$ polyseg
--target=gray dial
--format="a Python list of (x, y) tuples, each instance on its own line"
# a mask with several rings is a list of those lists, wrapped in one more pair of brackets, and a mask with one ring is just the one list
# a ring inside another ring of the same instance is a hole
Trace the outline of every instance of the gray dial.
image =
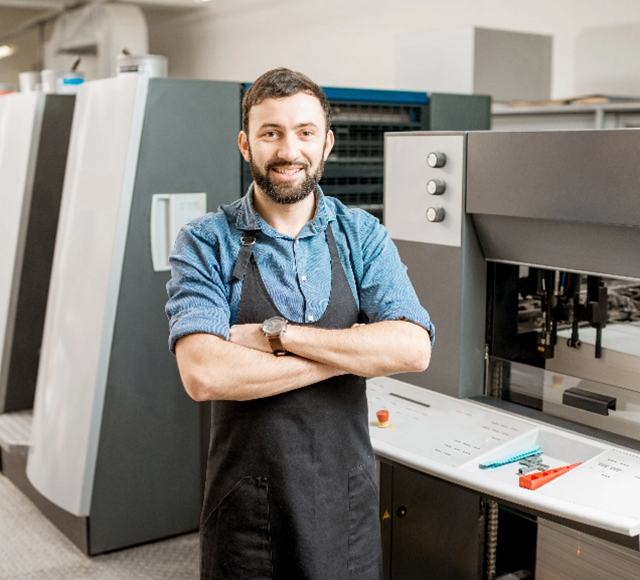
[(437, 168), (444, 167), (446, 163), (447, 159), (445, 154), (439, 151), (435, 151), (437, 152), (432, 152), (428, 154), (427, 161), (428, 165), (433, 168)]
[(441, 195), (445, 192), (446, 188), (446, 184), (444, 180), (440, 179), (432, 179), (427, 182), (427, 190), (429, 194), (434, 195)]
[(426, 212), (426, 216), (429, 222), (442, 222), (445, 216), (445, 210), (441, 207), (429, 207)]
[(282, 317), (273, 317), (264, 321), (262, 329), (265, 335), (270, 336), (278, 336), (286, 330), (287, 324), (287, 320)]

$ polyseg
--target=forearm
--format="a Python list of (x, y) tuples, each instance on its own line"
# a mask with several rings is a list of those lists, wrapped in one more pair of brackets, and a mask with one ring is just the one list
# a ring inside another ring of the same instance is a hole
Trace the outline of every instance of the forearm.
[(176, 354), (182, 380), (188, 394), (197, 401), (214, 400), (250, 400), (275, 395), (313, 384), (344, 373), (340, 370), (319, 362), (295, 356), (283, 356), (277, 357), (271, 353), (263, 352), (228, 342), (214, 336), (202, 334), (193, 334), (180, 339), (176, 345)]
[(369, 377), (389, 375), (404, 372), (419, 372), (425, 370), (429, 363), (431, 351), (429, 333), (423, 328), (408, 321), (387, 321), (373, 324), (361, 325), (350, 329), (329, 330), (306, 326), (290, 325), (281, 338), (285, 349), (307, 359), (311, 359), (332, 367), (338, 368), (348, 373)]

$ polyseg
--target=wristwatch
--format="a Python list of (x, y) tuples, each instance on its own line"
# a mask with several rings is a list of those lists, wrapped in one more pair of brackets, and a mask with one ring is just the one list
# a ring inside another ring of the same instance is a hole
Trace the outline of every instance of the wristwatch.
[(262, 331), (268, 339), (273, 352), (276, 356), (286, 355), (286, 351), (283, 346), (281, 340), (281, 335), (286, 331), (288, 322), (284, 317), (273, 317), (264, 321), (262, 327)]

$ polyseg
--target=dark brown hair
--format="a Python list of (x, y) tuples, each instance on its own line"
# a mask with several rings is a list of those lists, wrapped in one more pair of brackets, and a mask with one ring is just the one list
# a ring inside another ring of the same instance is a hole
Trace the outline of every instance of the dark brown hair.
[(242, 101), (242, 129), (248, 136), (248, 123), (249, 113), (252, 107), (261, 104), (265, 99), (272, 98), (277, 99), (292, 96), (298, 93), (303, 92), (315, 97), (318, 99), (325, 115), (326, 131), (330, 130), (331, 118), (330, 106), (325, 94), (321, 88), (309, 78), (303, 74), (286, 68), (276, 68), (261, 75), (247, 90)]

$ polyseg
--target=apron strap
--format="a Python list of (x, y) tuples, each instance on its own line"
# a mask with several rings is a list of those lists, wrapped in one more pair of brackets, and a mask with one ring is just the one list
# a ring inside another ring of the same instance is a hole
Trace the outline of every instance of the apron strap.
[(239, 254), (231, 277), (237, 280), (243, 280), (252, 254), (256, 239), (256, 231), (244, 231), (242, 239), (242, 246), (239, 252)]
[[(332, 265), (332, 280), (337, 281), (340, 276), (344, 279), (344, 282), (351, 292), (350, 287), (346, 278), (345, 271), (341, 263), (336, 241), (331, 227), (331, 223), (328, 223), (325, 232), (326, 237), (330, 253)], [(357, 294), (358, 294), (357, 306), (359, 311), (358, 318), (358, 323), (364, 323), (368, 322), (368, 318), (362, 311), (360, 308), (361, 300), (360, 289), (359, 285), (356, 285)]]
[(330, 223), (328, 223), (325, 230), (325, 236), (327, 240), (328, 245), (332, 262), (332, 264), (340, 264), (340, 260), (338, 251), (337, 246)]

